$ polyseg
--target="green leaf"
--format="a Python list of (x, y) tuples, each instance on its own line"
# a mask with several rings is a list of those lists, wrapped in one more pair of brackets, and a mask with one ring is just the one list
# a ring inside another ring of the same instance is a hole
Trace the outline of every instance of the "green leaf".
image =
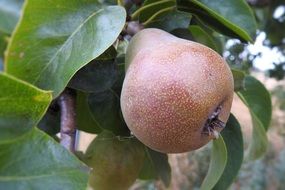
[(201, 190), (207, 190), (212, 189), (219, 180), (223, 173), (227, 163), (227, 148), (224, 141), (222, 137), (220, 136), (219, 138), (213, 141), (213, 145), (212, 149), (211, 158), (209, 169), (207, 174), (201, 186)]
[(3, 69), (3, 65), (4, 55), (5, 50), (7, 45), (8, 39), (7, 35), (3, 34), (5, 33), (0, 32), (0, 71), (4, 70)]
[(174, 30), (170, 33), (172, 34), (179, 38), (186, 39), (186, 40), (195, 41), (189, 29), (188, 28), (184, 29), (186, 28), (179, 28)]
[(88, 94), (78, 91), (77, 90), (77, 95), (76, 100), (77, 98), (76, 107), (76, 117), (77, 125), (78, 129), (89, 133), (93, 133), (96, 134), (101, 132), (102, 130), (99, 126), (95, 119), (94, 119), (88, 104)]
[(129, 131), (124, 121), (121, 113), (120, 104), (120, 99), (118, 95), (112, 90), (111, 89), (106, 91), (98, 93), (93, 93), (89, 94), (88, 99), (88, 103), (93, 117), (100, 128), (111, 131), (115, 134), (118, 135), (128, 135)]
[(267, 130), (269, 126), (271, 121), (272, 111), (272, 106), (270, 94), (263, 84), (255, 78), (251, 76), (246, 76), (244, 80), (244, 90), (238, 92), (239, 97), (241, 98), (248, 107), (253, 114), (260, 120), (262, 124), (264, 129)]
[(189, 12), (195, 15), (204, 23), (210, 27), (221, 33), (229, 36), (241, 39), (243, 41), (254, 41), (251, 39), (255, 37), (257, 25), (252, 11), (248, 5), (244, 0), (226, 0), (228, 1), (220, 0), (213, 1), (211, 0), (178, 0), (178, 9), (184, 11)]
[(164, 1), (162, 0), (145, 0), (143, 4), (143, 6), (145, 6), (159, 1)]
[(244, 89), (245, 84), (243, 83), (245, 82), (244, 79), (246, 76), (246, 74), (241, 70), (235, 69), (231, 69), (232, 74), (234, 79), (234, 91), (236, 92)]
[(253, 131), (251, 144), (247, 156), (248, 159), (255, 159), (259, 158), (266, 152), (267, 148), (268, 141), (266, 136), (266, 132), (270, 124), (272, 113), (272, 107), (271, 98), (269, 93), (262, 83), (258, 81), (258, 80), (251, 76), (246, 76), (244, 80), (244, 90), (237, 92), (238, 95), (245, 104), (249, 109), (252, 119), (253, 127)]
[(176, 4), (175, 1), (176, 0), (159, 0), (157, 1), (151, 1), (147, 2), (135, 12), (131, 15), (132, 19), (133, 20), (137, 19), (138, 17), (140, 22), (144, 22), (146, 21), (159, 11), (164, 9), (166, 8), (170, 8), (170, 7), (174, 8)]
[(126, 14), (124, 8), (119, 6), (113, 6), (103, 7), (98, 4), (96, 0), (83, 1), (73, 0), (53, 0), (49, 1), (43, 0), (30, 0), (25, 3), (23, 16), (13, 36), (9, 45), (6, 59), (5, 70), (9, 73), (40, 88), (53, 91), (54, 98), (58, 96), (63, 90), (73, 75), (81, 68), (92, 60), (100, 55), (109, 47), (113, 44), (121, 31), (125, 23)]
[(22, 135), (36, 125), (42, 117), (46, 111), (48, 106), (52, 99), (51, 92), (43, 91), (13, 77), (3, 73), (0, 73), (0, 137), (0, 143), (4, 141), (9, 140), (18, 136)]
[(149, 157), (146, 157), (144, 161), (144, 163), (139, 175), (139, 179), (144, 180), (157, 180), (158, 178), (157, 174), (152, 162), (151, 161)]
[(193, 25), (189, 26), (189, 29), (192, 35), (196, 42), (198, 42), (207, 46), (216, 51), (218, 51), (218, 47), (217, 47), (215, 42), (213, 38), (205, 31), (200, 27), (196, 25)]
[(10, 190), (43, 189), (79, 190), (83, 190), (86, 189), (88, 177), (88, 168), (73, 155), (57, 143), (51, 138), (36, 128), (35, 128), (19, 138), (0, 143), (0, 189)]
[[(101, 56), (99, 58), (92, 61), (87, 65), (80, 69), (73, 77), (69, 83), (68, 86), (75, 89), (80, 90), (84, 92), (95, 93), (101, 92), (107, 90), (111, 88), (115, 82), (118, 76), (118, 70), (117, 65), (114, 61), (114, 57), (116, 56), (115, 54), (113, 58), (105, 57), (101, 57), (103, 58), (99, 59)], [(105, 55), (108, 56), (110, 55)]]
[(241, 129), (239, 124), (236, 118), (232, 115), (231, 114), (225, 128), (222, 130), (221, 135), (222, 136), (226, 146), (227, 152), (227, 162), (224, 170), (222, 175), (217, 183), (214, 187), (213, 189), (216, 190), (227, 190), (234, 180), (237, 175), (242, 163), (243, 159), (243, 139)]
[(108, 60), (104, 61), (98, 60), (93, 60), (93, 61), (78, 71), (75, 75), (70, 82), (68, 86), (75, 89), (85, 92), (92, 93), (96, 93), (100, 92), (105, 91), (111, 88), (115, 82), (118, 76), (117, 66), (114, 62), (114, 60)]
[(251, 115), (253, 126), (252, 139), (249, 148), (246, 153), (246, 159), (249, 160), (255, 160), (261, 157), (266, 153), (268, 146), (268, 141), (266, 133), (266, 131), (263, 126), (259, 118), (257, 118), (255, 114), (252, 112), (251, 111)]
[(146, 20), (145, 27), (152, 28), (158, 28), (169, 32), (175, 29), (180, 28), (188, 28), (192, 16), (191, 15), (191, 14), (175, 10), (166, 10), (168, 11), (157, 12), (154, 16), (153, 14), (154, 17), (147, 21)]
[(168, 158), (167, 154), (164, 154), (145, 147), (146, 155), (145, 161), (142, 169), (140, 172), (139, 178), (144, 180), (157, 179), (161, 179), (164, 184), (167, 188), (170, 184), (171, 178), (171, 168), (168, 162)]
[[(126, 54), (127, 48), (129, 44), (129, 41), (126, 39), (117, 41), (118, 43), (116, 45), (117, 54), (117, 58), (123, 58), (124, 58), (125, 54)], [(124, 59), (123, 59), (123, 63), (124, 63)], [(119, 63), (121, 63), (120, 61)]]
[(204, 32), (211, 38), (211, 41), (213, 41), (215, 45), (215, 51), (222, 55), (224, 51), (224, 49), (226, 38), (218, 33), (216, 32), (207, 25), (201, 21), (200, 20), (200, 19), (194, 16), (193, 16), (191, 21), (191, 25), (189, 26), (193, 26), (192, 25), (200, 27), (203, 31)]
[[(120, 97), (121, 92), (123, 83), (125, 76), (125, 64), (123, 64), (121, 63), (117, 65), (118, 69), (118, 76), (116, 81), (112, 87), (112, 90), (114, 90), (116, 94)], [(125, 59), (123, 56), (123, 61), (125, 61)]]
[(19, 19), (21, 11), (22, 6), (24, 2), (24, 0), (0, 0), (0, 31), (1, 31), (7, 34), (11, 34), (15, 27)]

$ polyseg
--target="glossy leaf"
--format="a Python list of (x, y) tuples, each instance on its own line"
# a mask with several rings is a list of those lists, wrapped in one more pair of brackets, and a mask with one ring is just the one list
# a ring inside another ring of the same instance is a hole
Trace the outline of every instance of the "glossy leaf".
[(102, 61), (98, 60), (95, 60), (90, 63), (77, 72), (73, 79), (70, 81), (69, 86), (70, 87), (84, 92), (95, 93), (101, 92), (107, 90), (112, 87), (117, 78), (117, 74), (118, 74), (117, 70), (116, 65), (113, 60)]
[(253, 77), (251, 76), (247, 76), (245, 77), (244, 86), (244, 90), (239, 92), (238, 94), (243, 101), (262, 123), (265, 130), (267, 130), (270, 124), (272, 113), (272, 106), (270, 94), (262, 83)]
[(117, 6), (102, 7), (96, 0), (84, 1), (70, 0), (66, 1), (50, 0), (52, 1), (40, 0), (30, 0), (25, 3), (23, 16), (13, 36), (9, 45), (6, 59), (5, 70), (9, 73), (40, 88), (53, 91), (54, 99), (64, 89), (71, 78), (79, 69), (104, 52), (107, 48), (111, 46), (118, 36), (122, 29), (125, 23), (126, 14), (124, 8)]
[(200, 20), (208, 26), (223, 34), (233, 37), (241, 39), (243, 41), (254, 41), (251, 39), (255, 37), (257, 25), (252, 11), (249, 7), (244, 0), (226, 0), (228, 1), (218, 0), (214, 1), (210, 0), (178, 0), (178, 9), (184, 11), (189, 12), (196, 15)]
[(145, 24), (146, 27), (150, 28), (154, 27), (155, 28), (163, 29), (162, 30), (170, 32), (175, 29), (180, 28), (188, 28), (189, 24), (190, 24), (191, 16), (189, 13), (187, 13), (175, 10), (169, 10), (165, 12), (156, 13), (152, 19), (147, 21), (147, 24)]
[(245, 104), (248, 107), (252, 117), (253, 129), (252, 140), (247, 157), (250, 159), (256, 159), (262, 156), (266, 152), (268, 141), (266, 136), (266, 132), (270, 124), (272, 113), (272, 105), (270, 95), (266, 89), (263, 84), (253, 77), (251, 76), (246, 76), (244, 80), (244, 90), (237, 92), (238, 95)]
[(219, 180), (223, 173), (227, 163), (227, 148), (225, 143), (222, 137), (220, 136), (219, 138), (213, 141), (213, 145), (212, 149), (211, 158), (209, 169), (207, 174), (201, 186), (201, 190), (207, 190), (212, 189)]
[(10, 190), (33, 189), (50, 189), (73, 190), (85, 190), (87, 185), (88, 175), (88, 168), (73, 155), (48, 136), (36, 128), (35, 128), (17, 139), (11, 139), (5, 142), (0, 142), (0, 189)]
[(218, 47), (217, 47), (213, 38), (205, 31), (200, 27), (197, 25), (192, 25), (188, 27), (190, 28), (189, 29), (192, 35), (196, 42), (198, 42), (207, 46), (216, 51), (218, 51)]
[(17, 23), (20, 16), (22, 6), (24, 2), (24, 0), (0, 0), (0, 31), (1, 31), (7, 34), (11, 34), (15, 27)]
[(51, 101), (51, 92), (43, 91), (35, 87), (17, 79), (6, 74), (0, 73), (0, 137), (0, 143), (4, 141), (12, 139), (25, 133), (37, 124), (42, 117), (46, 111), (48, 106)]
[(126, 135), (130, 132), (129, 131), (122, 117), (120, 106), (120, 99), (118, 95), (112, 90), (111, 89), (106, 91), (98, 93), (93, 93), (89, 94), (88, 99), (88, 103), (92, 114), (94, 119), (100, 128), (103, 129), (111, 131), (115, 134), (118, 135)]
[(193, 15), (190, 26), (194, 25), (195, 26), (199, 26), (211, 39), (215, 44), (215, 51), (222, 55), (224, 51), (224, 47), (226, 42), (226, 40), (225, 36), (223, 36), (216, 32), (207, 25), (204, 23), (198, 18)]
[(241, 70), (235, 69), (231, 69), (233, 75), (234, 81), (234, 91), (239, 91), (244, 89), (244, 79), (246, 76), (246, 74)]
[(146, 3), (135, 12), (131, 15), (132, 19), (137, 19), (138, 16), (140, 22), (144, 22), (148, 20), (150, 18), (155, 14), (160, 11), (166, 8), (170, 8), (173, 7), (174, 9), (176, 2), (175, 4), (175, 0), (160, 0), (156, 1), (150, 1)]
[[(114, 55), (107, 55), (104, 57), (96, 59), (92, 61), (88, 64), (79, 70), (73, 77), (69, 83), (69, 87), (85, 92), (94, 93), (101, 92), (107, 90), (111, 88), (115, 82), (118, 76), (118, 69), (116, 64), (114, 61), (114, 57), (116, 56), (116, 52), (114, 49)], [(107, 51), (106, 54), (108, 53)]]
[(162, 181), (167, 188), (170, 184), (171, 180), (171, 170), (170, 166), (168, 162), (168, 158), (167, 154), (164, 154), (145, 147), (146, 155), (145, 161), (142, 169), (140, 172), (139, 178), (142, 179), (147, 180), (154, 179), (158, 179), (162, 180)]
[(227, 190), (234, 180), (237, 175), (242, 163), (243, 159), (243, 139), (241, 129), (239, 124), (236, 118), (232, 115), (231, 114), (225, 128), (221, 133), (221, 137), (222, 136), (226, 146), (227, 152), (227, 162), (224, 170), (222, 175), (217, 183), (214, 187), (213, 189), (216, 190)]
[(88, 104), (88, 95), (89, 94), (78, 91), (77, 90), (77, 95), (76, 100), (77, 98), (76, 107), (76, 117), (77, 125), (78, 129), (89, 133), (94, 133), (96, 134), (101, 132), (102, 130), (99, 126), (92, 114), (90, 108)]
[(195, 41), (189, 29), (188, 28), (184, 29), (186, 28), (179, 28), (174, 30), (170, 33), (176, 36), (177, 37), (188, 40), (193, 41)]

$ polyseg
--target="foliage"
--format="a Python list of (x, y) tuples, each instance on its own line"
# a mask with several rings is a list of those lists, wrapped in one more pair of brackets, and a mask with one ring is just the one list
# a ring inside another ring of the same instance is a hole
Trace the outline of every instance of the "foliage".
[[(148, 0), (136, 3), (132, 1), (74, 0), (8, 0), (0, 0), (0, 70), (4, 70), (0, 75), (0, 189), (85, 189), (87, 185), (88, 175), (88, 170), (83, 162), (88, 162), (80, 156), (81, 162), (73, 154), (62, 147), (53, 139), (59, 131), (60, 123), (60, 112), (56, 104), (61, 93), (65, 88), (69, 88), (76, 92), (76, 116), (78, 129), (89, 133), (100, 134), (104, 131), (112, 132), (112, 138), (134, 138), (130, 133), (122, 117), (119, 98), (124, 77), (124, 60), (125, 50), (131, 36), (127, 31), (129, 21), (138, 21), (144, 27), (151, 27), (160, 28), (183, 38), (199, 42), (208, 46), (222, 54), (225, 40), (229, 38), (234, 38), (244, 42), (253, 42), (256, 34), (257, 25), (253, 11), (244, 0), (221, 0), (215, 1), (199, 0)], [(232, 115), (219, 139), (213, 142), (211, 161), (208, 173), (201, 185), (203, 189), (227, 189), (237, 174), (243, 159), (243, 141), (239, 123)], [(269, 126), (271, 118), (271, 101), (270, 96), (265, 87), (255, 78), (233, 66), (232, 72), (235, 80), (235, 91), (250, 110), (254, 126), (254, 130), (251, 145), (247, 151), (250, 159), (260, 158), (266, 150), (267, 142), (266, 132)], [(159, 153), (141, 145), (144, 149), (145, 156), (143, 165), (137, 177), (144, 180), (162, 180), (166, 187), (170, 185), (171, 171), (167, 155)], [(112, 145), (105, 143), (104, 150), (108, 152)], [(135, 145), (128, 144), (129, 148)], [(118, 154), (112, 154), (115, 158)]]
[[(275, 0), (273, 1), (268, 1), (267, 3), (260, 6), (253, 6), (252, 9), (255, 15), (257, 21), (258, 27), (258, 35), (260, 36), (264, 35), (264, 39), (262, 40), (262, 44), (266, 49), (274, 52), (282, 58), (277, 59), (273, 59), (269, 62), (273, 66), (267, 72), (269, 76), (274, 78), (278, 80), (282, 80), (285, 75), (285, 48), (284, 44), (285, 40), (285, 8), (283, 0)], [(246, 45), (243, 44), (239, 41), (234, 41), (234, 43), (227, 48), (227, 61), (235, 67), (243, 70), (248, 71), (253, 67), (253, 63), (258, 59), (262, 58), (264, 53), (262, 51), (258, 51), (253, 53), (250, 52)], [(258, 2), (263, 2), (260, 0), (259, 1), (255, 1), (258, 5)]]

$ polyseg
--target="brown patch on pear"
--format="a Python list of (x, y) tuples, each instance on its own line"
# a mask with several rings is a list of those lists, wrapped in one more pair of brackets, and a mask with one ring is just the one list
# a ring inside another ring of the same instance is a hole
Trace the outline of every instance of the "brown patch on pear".
[(158, 29), (144, 29), (135, 35), (131, 41), (127, 51), (126, 60), (126, 68), (127, 70), (122, 90), (121, 99), (121, 104), (123, 116), (129, 128), (139, 140), (149, 147), (155, 150), (166, 153), (178, 153), (185, 152), (197, 149), (209, 142), (212, 139), (216, 137), (217, 133), (221, 131), (223, 127), (219, 126), (211, 125), (213, 128), (212, 133), (205, 134), (205, 128), (209, 122), (209, 118), (213, 117), (219, 108), (221, 108), (214, 122), (220, 121), (225, 124), (229, 117), (234, 91), (233, 78), (229, 67), (222, 57), (217, 53), (211, 49), (198, 43), (178, 38), (168, 33)]

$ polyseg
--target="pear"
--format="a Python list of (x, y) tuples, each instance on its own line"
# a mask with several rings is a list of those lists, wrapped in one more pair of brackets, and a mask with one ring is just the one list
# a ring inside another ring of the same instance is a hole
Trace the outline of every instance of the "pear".
[(117, 137), (112, 132), (104, 131), (95, 138), (89, 146), (86, 151), (84, 161), (91, 169), (89, 177), (89, 185), (95, 190), (127, 190), (135, 181), (139, 174), (140, 170), (143, 166), (145, 155), (145, 149), (144, 145), (134, 138), (129, 138)]
[(198, 149), (219, 136), (219, 132), (224, 128), (229, 116), (233, 98), (234, 88), (233, 78), (229, 67), (222, 57), (213, 50), (199, 43), (178, 38), (162, 30), (149, 28), (138, 32), (131, 40), (127, 50), (126, 59), (126, 74), (122, 88), (121, 99), (121, 105), (122, 113), (127, 125), (133, 134), (144, 144), (154, 150), (165, 153), (180, 153)]

